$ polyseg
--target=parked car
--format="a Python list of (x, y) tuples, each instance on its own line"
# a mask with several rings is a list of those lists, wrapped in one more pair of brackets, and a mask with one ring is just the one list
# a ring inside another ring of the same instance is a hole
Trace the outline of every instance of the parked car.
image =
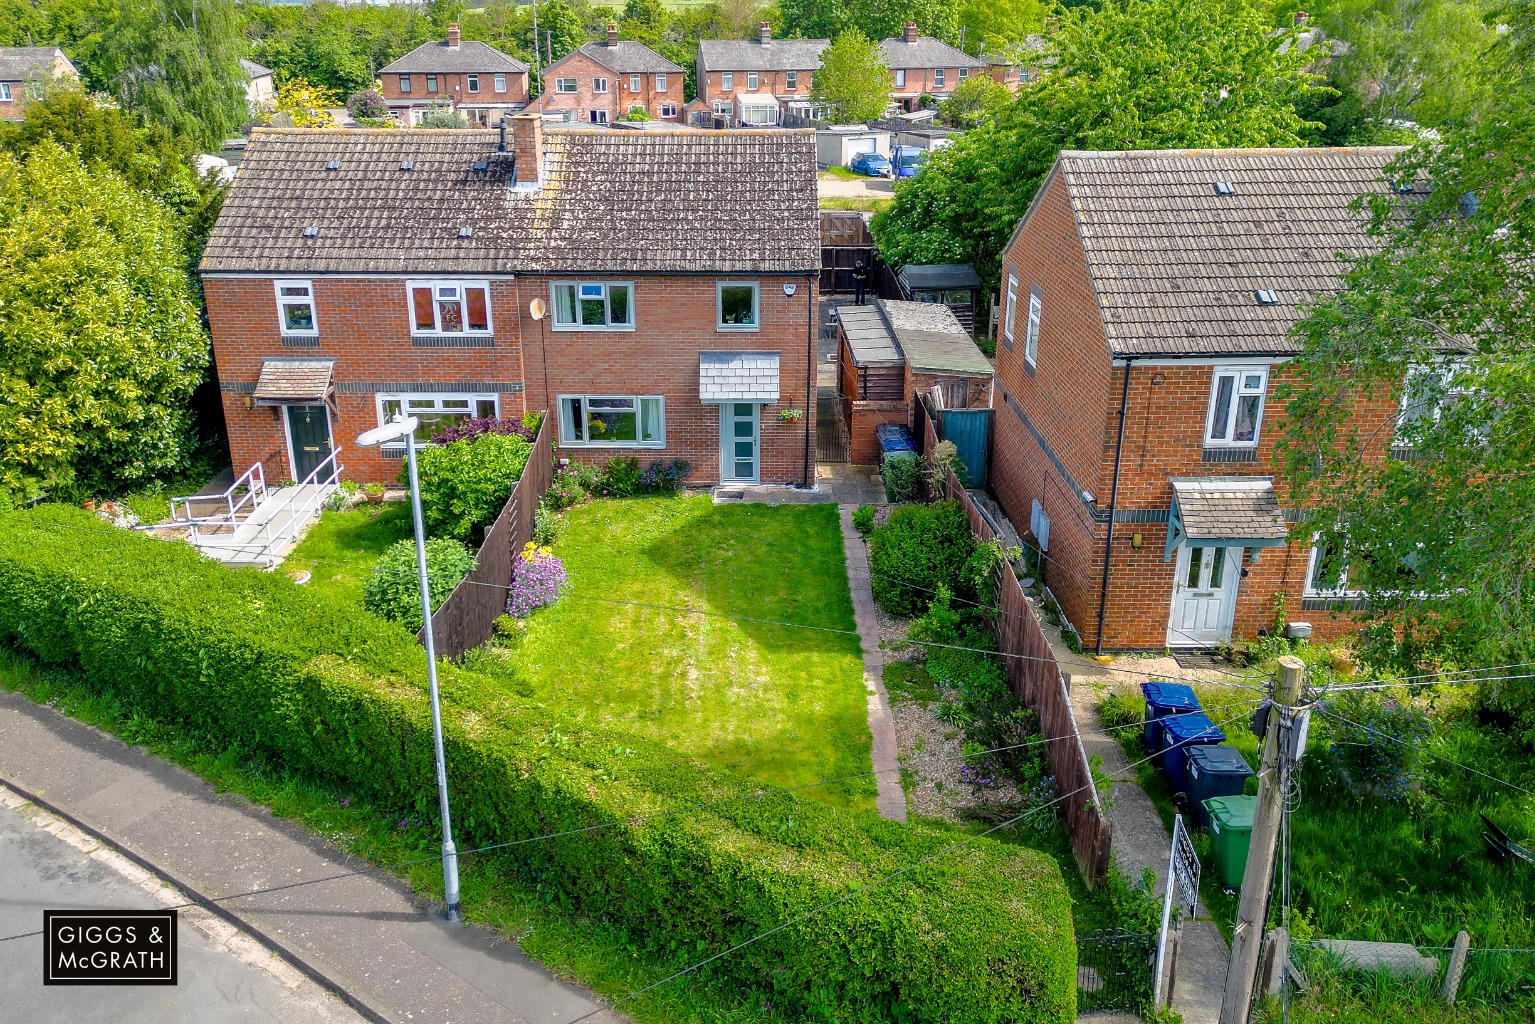
[(898, 178), (914, 177), (925, 164), (928, 155), (926, 150), (917, 147), (907, 146), (899, 146), (894, 149), (891, 162), (895, 167), (894, 176)]
[(852, 171), (871, 176), (888, 177), (891, 173), (891, 163), (886, 157), (876, 152), (865, 152), (856, 154), (848, 166)]

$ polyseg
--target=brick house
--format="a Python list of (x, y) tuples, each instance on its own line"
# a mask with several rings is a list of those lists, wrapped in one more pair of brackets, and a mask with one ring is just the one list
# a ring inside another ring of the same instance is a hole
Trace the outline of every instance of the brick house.
[[(1397, 148), (1062, 152), (1003, 253), (992, 488), (1020, 529), (1027, 523), (1047, 556), (1042, 576), (1086, 646), (1123, 650), (1215, 645), (1229, 637), (1250, 638), (1282, 621), (1309, 621), (1320, 638), (1347, 632), (1349, 596), (1332, 583), (1272, 456), (1284, 413), (1273, 397), (1300, 345), (1287, 334), (1304, 303), (1336, 290), (1344, 265), (1336, 254), (1363, 254), (1370, 245), (1351, 200), (1388, 189), (1381, 174)], [(1400, 408), (1393, 398), (1357, 405), (1351, 425), (1365, 435), (1390, 430)]]
[(830, 43), (827, 39), (773, 39), (769, 23), (761, 22), (756, 40), (700, 40), (695, 64), (698, 99), (708, 104), (712, 114), (730, 118), (742, 124), (775, 125), (782, 123), (783, 113), (792, 112), (808, 117), (812, 108), (812, 77), (821, 67), (821, 54)]
[(908, 112), (919, 108), (923, 96), (930, 96), (936, 100), (946, 99), (959, 82), (973, 74), (990, 74), (987, 62), (967, 54), (934, 37), (920, 36), (915, 22), (906, 22), (903, 37), (883, 39), (879, 44), (892, 75), (891, 99), (893, 103)]
[(424, 43), (384, 67), (379, 73), (382, 95), (391, 112), (402, 124), (416, 125), (427, 110), (444, 105), (466, 116), (472, 123), (495, 126), (503, 116), (526, 107), (529, 95), (529, 66), (482, 42), (461, 40), (459, 25), (449, 25), (445, 41)]
[(642, 107), (652, 119), (683, 122), (685, 70), (639, 42), (618, 39), (617, 26), (609, 23), (606, 42), (584, 44), (543, 70), (544, 92), (528, 108), (549, 114), (561, 114), (566, 122), (602, 124), (614, 122), (636, 107)]
[(543, 126), (541, 117), (528, 111), (508, 118), (506, 130), (256, 130), (209, 241), (201, 269), (235, 472), (260, 461), (269, 480), (301, 479), (338, 444), (347, 479), (392, 482), (402, 451), (358, 448), (350, 440), (402, 409), (421, 417), (421, 440), (461, 418), (547, 410), (556, 417), (561, 457), (600, 461), (616, 454), (691, 462), (691, 483), (744, 482), (814, 484), (814, 366), (819, 247), (813, 136), (807, 131), (631, 132)]
[(78, 80), (78, 71), (61, 49), (54, 47), (0, 47), (0, 120), (20, 121), (25, 117), (24, 109), (28, 89), (36, 89), (52, 79), (64, 78)]

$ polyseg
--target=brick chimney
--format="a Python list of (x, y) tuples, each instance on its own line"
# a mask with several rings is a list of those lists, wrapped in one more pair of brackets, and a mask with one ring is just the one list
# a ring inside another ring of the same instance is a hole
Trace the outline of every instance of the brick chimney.
[(1309, 16), (1308, 12), (1302, 11), (1297, 11), (1294, 15), (1294, 24), (1296, 28), (1304, 28), (1309, 20)]
[(762, 21), (759, 25), (759, 43), (763, 46), (767, 46), (771, 44), (771, 28), (770, 23), (766, 21)]
[(447, 44), (450, 49), (459, 49), (461, 40), (460, 27), (457, 23), (452, 23), (448, 26), (447, 33)]
[(904, 27), (904, 38), (907, 43), (916, 43), (918, 36), (918, 27), (916, 23), (912, 21), (907, 21)]
[(612, 47), (616, 47), (618, 43), (618, 30), (616, 24), (611, 22), (606, 25), (607, 31), (607, 46)]
[(540, 181), (543, 155), (542, 134), (542, 114), (535, 112), (522, 111), (503, 117), (503, 124), (510, 127), (510, 148), (515, 158), (515, 184), (520, 185), (536, 184)]

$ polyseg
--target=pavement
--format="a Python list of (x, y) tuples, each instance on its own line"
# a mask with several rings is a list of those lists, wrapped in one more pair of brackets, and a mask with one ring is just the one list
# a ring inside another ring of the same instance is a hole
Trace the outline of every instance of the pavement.
[(5, 1019), (32, 1024), (354, 1024), (364, 1019), (340, 1000), (231, 925), (198, 908), (181, 911), (177, 936), (177, 986), (43, 986), (41, 937), (8, 938), (39, 929), (42, 909), (154, 909), (186, 903), (186, 896), (85, 833), (5, 789), (0, 789), (0, 954), (0, 999)]
[[(316, 882), (363, 866), (309, 832), (288, 824), (233, 794), (221, 794), (182, 769), (11, 692), (0, 692), (0, 784), (97, 838), (197, 901), (301, 882), (311, 884), (213, 903), (216, 914), (318, 986), (337, 995), (364, 1020), (418, 1024), (566, 1024), (586, 1015), (596, 1024), (615, 1024), (624, 1018), (604, 1008), (596, 995), (558, 979), (500, 934), (480, 927), (444, 922), (438, 908), (426, 906), (402, 882), (373, 872)], [(21, 953), (23, 983), (40, 962), (40, 938), (10, 940)], [(184, 964), (181, 987), (216, 986), (217, 973), (199, 979)], [(41, 909), (22, 906), (22, 925), (32, 916), (30, 931), (41, 927)], [(6, 989), (18, 983), (5, 971)]]

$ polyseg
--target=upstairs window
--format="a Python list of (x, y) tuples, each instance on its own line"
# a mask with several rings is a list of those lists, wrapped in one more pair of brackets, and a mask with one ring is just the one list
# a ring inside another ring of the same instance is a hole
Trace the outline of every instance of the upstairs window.
[(490, 333), (491, 327), (487, 282), (433, 281), (415, 281), (409, 283), (412, 315), (412, 332), (418, 334)]
[(1005, 346), (1011, 349), (1014, 336), (1014, 328), (1017, 300), (1018, 282), (1016, 276), (1009, 274), (1004, 307), (1002, 333)]
[(946, 73), (945, 69), (939, 68), (934, 70), (934, 79), (933, 83), (935, 89), (944, 87)]
[(555, 79), (555, 92), (560, 93), (573, 94), (578, 91), (577, 79), (572, 77), (561, 77)]
[(759, 88), (759, 75), (755, 72), (749, 72), (747, 76), (747, 90), (754, 92)]
[(664, 399), (660, 396), (637, 396), (563, 395), (558, 398), (561, 444), (622, 447), (664, 447)]
[(507, 76), (504, 74), (498, 74), (494, 76), (494, 91), (498, 93), (503, 93), (507, 91)]
[(479, 78), (478, 74), (468, 74), (466, 77), (466, 87), (468, 92), (476, 94), (479, 90)]
[[(1458, 386), (1457, 378), (1466, 368), (1465, 360), (1443, 359), (1432, 363), (1411, 366), (1407, 373), (1401, 397), (1394, 446), (1411, 448), (1422, 433), (1440, 424), (1446, 414), (1455, 412), (1471, 395), (1464, 386)], [(1471, 432), (1481, 435), (1480, 424), (1466, 424)]]
[(8, 82), (0, 82), (0, 101), (9, 102), (13, 99), (11, 84)]
[(967, 79), (969, 75), (970, 69), (966, 68), (960, 68), (958, 71), (958, 77), (961, 81)]
[(659, 92), (665, 92), (667, 88), (668, 79), (666, 74), (658, 74), (656, 77), (656, 90)]
[(904, 88), (906, 84), (906, 73), (905, 69), (898, 69), (894, 71), (895, 87), (900, 88)]
[(625, 282), (556, 282), (552, 287), (555, 328), (571, 330), (632, 330), (635, 324), (632, 300), (632, 284)]
[(728, 91), (734, 89), (733, 72), (723, 72), (721, 75), (721, 88)]
[(642, 76), (638, 74), (631, 74), (629, 77), (629, 91), (637, 93), (642, 92)]
[(606, 94), (608, 91), (609, 80), (605, 77), (595, 77), (593, 80), (593, 92), (599, 94)]
[(1214, 374), (1205, 441), (1206, 446), (1253, 446), (1258, 442), (1268, 371), (1267, 367), (1240, 367), (1236, 368), (1217, 368)]
[(426, 90), (429, 94), (438, 92), (438, 77), (433, 74), (426, 75)]
[(410, 75), (399, 75), (399, 91), (403, 94), (409, 94), (412, 90), (412, 83)]
[(792, 92), (797, 90), (797, 71), (787, 71), (785, 77), (785, 86), (786, 90)]
[(1031, 288), (1026, 329), (1025, 348), (1024, 357), (1027, 364), (1032, 367), (1036, 364), (1042, 308), (1042, 301), (1040, 293), (1036, 289)]
[(755, 331), (759, 329), (758, 286), (757, 282), (722, 282), (717, 285), (718, 329), (722, 331)]
[(318, 333), (312, 282), (305, 280), (279, 280), (274, 282), (281, 334), (292, 337), (315, 337)]

